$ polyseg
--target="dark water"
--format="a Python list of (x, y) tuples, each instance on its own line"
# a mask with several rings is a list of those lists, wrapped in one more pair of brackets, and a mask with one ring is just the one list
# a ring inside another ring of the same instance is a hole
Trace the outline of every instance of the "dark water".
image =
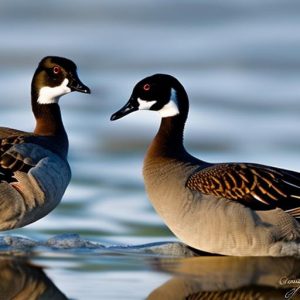
[[(25, 228), (9, 233), (44, 240), (62, 232), (79, 233), (82, 237), (109, 245), (117, 244), (134, 245), (159, 241), (176, 240), (150, 206), (144, 192), (141, 170), (144, 153), (159, 124), (159, 117), (149, 112), (140, 112), (114, 123), (109, 122), (110, 115), (127, 101), (134, 84), (143, 77), (158, 72), (170, 73), (181, 81), (189, 92), (191, 109), (186, 131), (185, 145), (194, 154), (207, 161), (252, 161), (300, 171), (299, 148), (300, 104), (300, 3), (296, 1), (243, 1), (231, 0), (224, 2), (216, 0), (160, 1), (121, 0), (117, 1), (57, 1), (12, 0), (0, 2), (0, 55), (1, 125), (30, 131), (34, 125), (29, 103), (30, 83), (36, 64), (44, 55), (57, 55), (69, 57), (77, 63), (81, 79), (91, 87), (93, 94), (89, 96), (74, 93), (63, 98), (61, 104), (64, 122), (69, 135), (71, 149), (69, 159), (73, 173), (73, 179), (59, 207), (47, 217)], [(0, 299), (14, 299), (10, 293), (22, 282), (25, 290), (41, 291), (39, 295), (15, 299), (37, 299), (55, 294), (48, 299), (64, 299), (62, 294), (71, 299), (144, 299), (149, 295), (149, 299), (183, 299), (189, 295), (203, 299), (225, 299), (232, 296), (242, 300), (245, 294), (250, 299), (281, 299), (291, 286), (280, 284), (281, 277), (296, 276), (295, 270), (299, 270), (299, 261), (291, 259), (275, 259), (219, 258), (162, 259), (147, 256), (109, 253), (101, 255), (49, 253), (41, 251), (37, 254), (20, 260), (9, 257), (2, 258), (0, 273)]]

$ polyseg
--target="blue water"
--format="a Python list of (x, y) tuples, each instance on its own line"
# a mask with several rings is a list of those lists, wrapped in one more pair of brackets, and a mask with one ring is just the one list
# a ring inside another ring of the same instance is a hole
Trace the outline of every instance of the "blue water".
[[(231, 0), (224, 2), (216, 0), (158, 1), (117, 0), (87, 1), (72, 0), (58, 1), (13, 0), (0, 2), (0, 107), (0, 125), (31, 131), (34, 125), (30, 107), (30, 83), (36, 65), (44, 55), (58, 55), (73, 59), (78, 64), (80, 77), (92, 90), (92, 96), (73, 93), (62, 98), (60, 102), (65, 126), (70, 140), (69, 160), (72, 168), (73, 178), (60, 206), (45, 218), (22, 229), (9, 233), (44, 240), (62, 232), (79, 233), (82, 237), (109, 245), (127, 245), (176, 240), (153, 210), (144, 192), (141, 170), (144, 153), (159, 124), (159, 117), (152, 112), (140, 112), (113, 123), (109, 121), (110, 115), (126, 102), (135, 83), (146, 76), (158, 72), (171, 73), (183, 83), (190, 97), (190, 113), (185, 136), (186, 147), (195, 155), (207, 161), (244, 161), (262, 163), (300, 171), (299, 151), (300, 147), (300, 3), (296, 1), (241, 1)], [(83, 256), (79, 254), (68, 257), (58, 254), (39, 252), (38, 256), (28, 257), (29, 262), (44, 267), (43, 271), (66, 297), (73, 299), (144, 299), (153, 291), (172, 278), (175, 271), (171, 268), (158, 267), (155, 259), (136, 256)], [(198, 284), (196, 290), (219, 291), (223, 284), (213, 286), (214, 279), (204, 272), (220, 263), (208, 262), (201, 276), (192, 274), (203, 283), (205, 277), (212, 285)], [(257, 286), (278, 287), (279, 275), (271, 269), (270, 273), (276, 277), (272, 282), (246, 280), (239, 286), (230, 285), (231, 290), (247, 286), (254, 291)], [(232, 264), (228, 263), (222, 274), (227, 276)], [(268, 294), (264, 299), (278, 299)], [(260, 262), (253, 261), (255, 271)], [(20, 263), (12, 260), (7, 265)]]

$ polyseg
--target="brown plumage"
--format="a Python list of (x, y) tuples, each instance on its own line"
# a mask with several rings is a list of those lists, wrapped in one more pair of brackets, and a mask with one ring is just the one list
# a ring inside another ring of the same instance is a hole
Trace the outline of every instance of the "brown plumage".
[(162, 74), (157, 74), (146, 78), (137, 83), (128, 102), (119, 111), (112, 115), (111, 119), (116, 120), (134, 111), (145, 110), (157, 111), (161, 116), (162, 120), (158, 131), (149, 148), (145, 157), (143, 172), (146, 191), (155, 209), (175, 235), (190, 246), (204, 251), (230, 255), (270, 255), (275, 256), (300, 255), (300, 223), (298, 222), (300, 215), (300, 174), (296, 172), (267, 166), (249, 163), (230, 163), (212, 164), (198, 159), (187, 152), (183, 144), (183, 137), (184, 127), (188, 114), (189, 105), (187, 93), (179, 81), (170, 75)]
[[(25, 158), (21, 154), (16, 151), (7, 151), (15, 145), (26, 143), (26, 133), (15, 136), (14, 135), (0, 140), (1, 144), (0, 145), (0, 181), (13, 182), (17, 180), (13, 177), (14, 172), (19, 171), (23, 172), (28, 173), (30, 169), (36, 165), (32, 161), (30, 157)], [(27, 137), (31, 135), (27, 135)]]
[(212, 194), (216, 196), (225, 198), (237, 201), (253, 209), (264, 210), (273, 209), (277, 207), (281, 208), (295, 217), (300, 217), (299, 211), (300, 199), (300, 176), (298, 173), (261, 165), (240, 163), (227, 163), (222, 164), (217, 164), (200, 170), (191, 175), (187, 181), (186, 186), (192, 190), (199, 191), (205, 194)]
[(31, 94), (32, 102), (32, 108), (36, 121), (36, 126), (33, 133), (8, 128), (4, 127), (0, 128), (0, 230), (6, 230), (21, 227), (40, 219), (54, 209), (60, 201), (71, 178), (71, 171), (67, 161), (68, 145), (68, 138), (64, 128), (58, 103), (60, 97), (74, 90), (85, 93), (90, 93), (89, 89), (81, 83), (78, 77), (75, 64), (66, 58), (56, 57), (45, 57), (39, 64), (33, 77)]

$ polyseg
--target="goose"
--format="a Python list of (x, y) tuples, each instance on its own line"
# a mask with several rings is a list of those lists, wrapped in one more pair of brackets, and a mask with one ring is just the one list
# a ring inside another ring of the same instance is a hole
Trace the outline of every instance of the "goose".
[(33, 76), (31, 87), (31, 98), (32, 110), (37, 123), (32, 133), (0, 126), (0, 230), (8, 230), (22, 227), (38, 220), (45, 216), (58, 205), (71, 179), (71, 171), (67, 160), (68, 148), (68, 138), (62, 121), (60, 109), (58, 102), (60, 97), (73, 91), (85, 93), (90, 93), (90, 89), (81, 82), (77, 74), (77, 68), (74, 62), (66, 58), (54, 56), (47, 56), (41, 60)]
[(189, 104), (188, 96), (183, 86), (175, 77), (165, 74), (156, 74), (145, 78), (136, 84), (129, 100), (122, 108), (111, 116), (111, 120), (117, 120), (135, 111), (142, 110), (149, 110), (159, 112), (161, 119), (160, 127), (147, 152), (144, 160), (143, 173), (145, 188), (149, 198), (154, 208), (169, 228), (178, 238), (191, 247), (202, 251), (224, 255), (245, 256), (287, 256), (300, 255), (300, 173), (264, 165), (249, 163), (211, 163), (200, 160), (188, 153), (183, 144), (184, 127), (188, 116)]

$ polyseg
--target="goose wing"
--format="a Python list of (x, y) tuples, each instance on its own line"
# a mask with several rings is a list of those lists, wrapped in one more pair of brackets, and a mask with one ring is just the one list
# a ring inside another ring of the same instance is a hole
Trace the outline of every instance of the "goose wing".
[(13, 182), (17, 180), (14, 177), (14, 172), (21, 171), (27, 173), (31, 168), (35, 166), (30, 157), (25, 157), (17, 151), (13, 150), (13, 147), (18, 144), (26, 143), (29, 137), (25, 135), (14, 135), (16, 136), (11, 136), (0, 139), (0, 182), (4, 181), (9, 182)]
[(216, 196), (226, 198), (233, 201), (238, 201), (244, 205), (256, 210), (266, 210), (273, 209), (277, 207), (281, 208), (296, 218), (300, 218), (300, 173), (295, 172), (278, 168), (269, 167), (264, 165), (241, 163), (226, 163), (222, 164), (216, 164), (197, 171), (188, 178), (186, 185), (189, 189), (198, 191), (202, 193)]

